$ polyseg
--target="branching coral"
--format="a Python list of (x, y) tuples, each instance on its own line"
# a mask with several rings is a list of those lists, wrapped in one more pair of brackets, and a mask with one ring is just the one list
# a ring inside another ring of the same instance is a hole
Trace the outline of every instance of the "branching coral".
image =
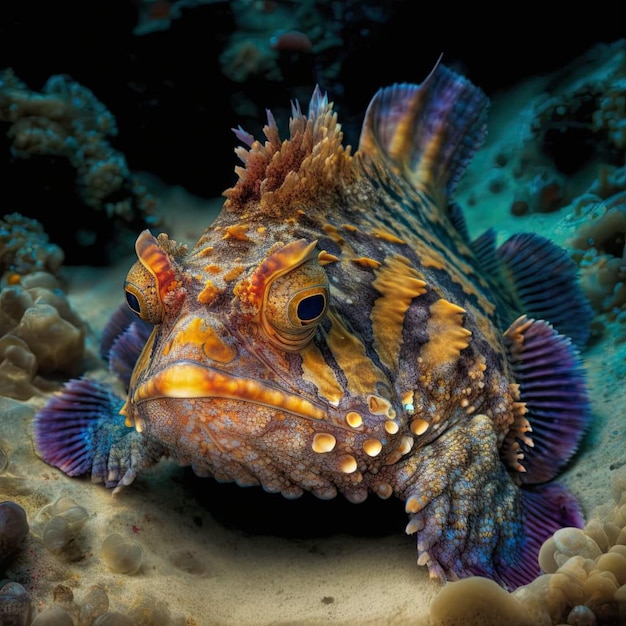
[(44, 271), (56, 276), (64, 260), (64, 254), (60, 247), (50, 242), (41, 224), (36, 220), (28, 218), (18, 213), (13, 213), (0, 220), (0, 284), (9, 284), (19, 281), (19, 276), (36, 271)]
[(153, 200), (131, 175), (124, 157), (110, 145), (109, 138), (117, 133), (114, 117), (89, 89), (62, 75), (51, 76), (40, 93), (30, 89), (9, 69), (0, 72), (0, 122), (9, 123), (7, 135), (12, 143), (11, 149), (14, 156), (24, 158), (34, 155), (52, 155), (66, 158), (75, 169), (78, 192), (87, 206), (104, 211), (110, 217), (117, 216), (128, 222), (139, 219), (148, 223), (155, 220), (151, 215), (154, 208)]

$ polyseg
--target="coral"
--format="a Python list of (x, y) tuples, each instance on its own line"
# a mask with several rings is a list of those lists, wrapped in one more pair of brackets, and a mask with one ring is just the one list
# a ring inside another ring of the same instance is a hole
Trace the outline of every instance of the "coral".
[(591, 128), (596, 131), (605, 133), (609, 142), (618, 148), (622, 149), (626, 148), (626, 77), (616, 79), (612, 84), (611, 83), (599, 99), (598, 103), (598, 107), (592, 116)]
[(600, 154), (609, 159), (626, 146), (626, 43), (622, 39), (611, 46), (599, 47), (594, 51), (598, 60), (606, 54), (606, 60), (599, 64), (596, 71), (589, 71), (580, 77), (573, 78), (565, 74), (565, 80), (548, 86), (548, 95), (536, 104), (531, 129), (532, 134), (561, 171), (575, 171), (580, 164), (579, 159), (584, 159), (594, 154)]
[[(520, 128), (515, 137), (516, 149), (502, 149), (495, 154), (493, 161), (494, 172), (507, 165), (514, 176), (507, 186), (494, 189), (490, 179), (485, 183), (492, 193), (506, 192), (511, 194), (510, 210), (513, 215), (556, 211), (575, 201), (588, 184), (590, 174), (599, 169), (601, 180), (609, 168), (620, 168), (624, 166), (626, 142), (626, 52), (625, 39), (609, 45), (597, 45), (584, 58), (584, 72), (577, 72), (574, 65), (564, 69), (545, 84), (545, 93), (529, 101), (520, 118)], [(594, 191), (601, 191), (601, 198), (605, 198), (619, 190), (600, 189), (607, 179), (596, 181)]]
[(85, 345), (85, 327), (78, 315), (74, 312), (60, 286), (60, 282), (51, 273), (37, 271), (20, 277), (20, 284), (11, 284), (0, 289), (0, 394), (17, 399), (24, 400), (41, 391), (50, 390), (56, 383), (43, 377), (58, 375), (76, 375), (82, 370)]
[(271, 48), (269, 40), (262, 38), (245, 37), (235, 41), (220, 55), (220, 61), (225, 75), (231, 80), (238, 83), (244, 82), (253, 78), (259, 78), (264, 80), (279, 81), (282, 77), (276, 65), (277, 53)]
[(50, 242), (40, 222), (17, 213), (12, 213), (0, 220), (0, 284), (12, 284), (19, 282), (20, 276), (37, 271), (44, 271), (56, 276), (64, 260), (64, 254), (60, 247)]
[(509, 594), (486, 578), (475, 577), (448, 583), (431, 604), (431, 626), (456, 626), (477, 624), (492, 626), (506, 623), (510, 626), (550, 626), (554, 624), (612, 626), (625, 623), (626, 617), (626, 465), (612, 476), (612, 489), (615, 505), (599, 507), (583, 529), (565, 528), (559, 530), (543, 544), (539, 556), (539, 561), (543, 574), (529, 584), (521, 587)]
[(151, 214), (154, 208), (154, 201), (130, 173), (125, 158), (110, 145), (109, 138), (118, 133), (114, 117), (89, 89), (66, 76), (56, 75), (49, 78), (41, 92), (33, 91), (17, 78), (10, 68), (0, 72), (0, 121), (10, 123), (7, 135), (12, 143), (11, 150), (14, 157), (27, 158), (33, 155), (51, 155), (67, 159), (76, 172), (76, 183), (78, 192), (87, 206), (106, 213), (110, 217), (117, 216), (127, 223), (135, 220), (155, 222)]
[[(573, 251), (572, 255), (580, 268), (582, 286), (592, 306), (597, 313), (595, 327), (604, 325), (603, 319), (612, 320), (618, 318), (626, 323), (626, 190), (620, 191), (605, 199), (590, 191), (576, 200), (570, 220), (579, 223), (576, 234), (566, 243)], [(626, 340), (625, 332), (621, 339)], [(594, 190), (599, 191), (597, 184)]]
[(0, 395), (25, 400), (38, 393), (53, 388), (54, 384), (42, 377), (59, 374), (72, 375), (80, 372), (84, 353), (85, 333), (84, 324), (71, 307), (61, 287), (60, 271), (64, 258), (63, 251), (49, 240), (41, 224), (36, 220), (14, 213), (0, 220)]

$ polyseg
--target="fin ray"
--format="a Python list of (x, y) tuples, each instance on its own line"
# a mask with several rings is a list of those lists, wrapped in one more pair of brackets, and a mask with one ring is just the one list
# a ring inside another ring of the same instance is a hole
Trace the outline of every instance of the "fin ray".
[(379, 90), (368, 106), (360, 137), (358, 152), (368, 155), (374, 159), (381, 158), (416, 187), (430, 186), (433, 191), (451, 195), (472, 157), (486, 136), (486, 118), (489, 101), (486, 95), (468, 80), (438, 63), (428, 77), (420, 84), (399, 83)]
[(504, 336), (515, 379), (519, 386), (521, 401), (526, 404), (527, 411), (525, 417), (531, 427), (532, 446), (527, 443), (527, 437), (522, 437), (513, 429), (508, 433), (503, 450), (519, 451), (524, 455), (521, 462), (526, 471), (518, 475), (519, 482), (528, 484), (545, 482), (555, 477), (564, 467), (576, 451), (583, 436), (590, 424), (591, 410), (583, 366), (578, 351), (568, 338), (560, 334), (548, 323), (542, 320), (533, 320), (522, 316), (507, 330)]

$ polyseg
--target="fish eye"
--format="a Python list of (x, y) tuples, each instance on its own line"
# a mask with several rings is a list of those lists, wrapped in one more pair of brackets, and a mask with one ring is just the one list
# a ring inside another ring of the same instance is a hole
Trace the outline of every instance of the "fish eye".
[(125, 291), (126, 302), (128, 306), (133, 312), (139, 316), (141, 316), (141, 307), (139, 298), (135, 294), (131, 289), (129, 289), (127, 284)]
[(314, 260), (305, 263), (282, 275), (275, 278), (268, 287), (262, 314), (264, 330), (271, 341), (286, 350), (295, 351), (307, 345), (314, 335), (327, 310), (329, 299), (329, 283), (324, 269)]
[(125, 281), (124, 288), (126, 302), (130, 309), (142, 320), (154, 324), (160, 324), (163, 318), (163, 306), (159, 296), (157, 282), (154, 276), (138, 261), (130, 268)]
[(326, 307), (326, 299), (325, 295), (321, 293), (310, 295), (308, 295), (298, 301), (296, 307), (297, 318), (304, 324), (314, 323), (325, 311)]

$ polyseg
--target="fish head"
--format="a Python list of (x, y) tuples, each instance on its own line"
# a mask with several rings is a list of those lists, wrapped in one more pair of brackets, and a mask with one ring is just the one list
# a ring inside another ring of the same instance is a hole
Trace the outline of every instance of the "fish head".
[[(233, 258), (232, 245), (219, 229), (205, 235), (189, 255), (163, 234), (157, 238), (146, 231), (139, 236), (136, 247), (139, 259), (129, 272), (125, 284), (127, 304), (139, 317), (155, 326), (134, 368), (124, 409), (127, 424), (164, 445), (183, 465), (192, 465), (196, 472), (243, 485), (260, 484), (269, 491), (279, 491), (290, 497), (309, 489), (322, 498), (334, 497), (339, 487), (349, 499), (358, 500), (367, 497), (355, 477), (367, 468), (398, 432), (389, 384), (382, 372), (373, 366), (364, 354), (351, 353), (355, 345), (339, 312), (333, 309), (332, 292), (325, 265), (331, 256), (319, 247), (318, 241), (298, 237), (288, 241), (238, 240), (236, 262), (217, 264), (216, 259)], [(360, 385), (369, 384), (369, 390), (353, 389), (329, 357), (329, 344), (334, 352), (345, 349), (344, 359), (361, 371)]]

